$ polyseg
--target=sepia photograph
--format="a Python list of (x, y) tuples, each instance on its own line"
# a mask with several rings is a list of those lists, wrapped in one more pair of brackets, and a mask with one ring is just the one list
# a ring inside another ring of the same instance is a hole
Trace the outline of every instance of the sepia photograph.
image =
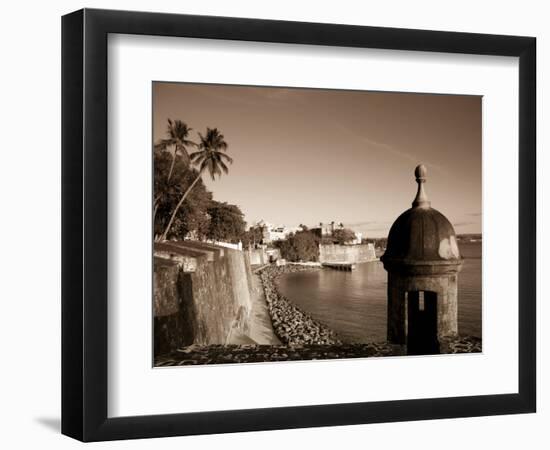
[[(286, 12), (278, 2), (271, 11), (217, 1), (220, 7), (149, 10), (86, 8), (38, 15), (26, 50), (15, 45), (12, 59), (24, 68), (21, 86), (6, 83), (14, 97), (7, 114), (15, 119), (4, 134), (19, 141), (28, 133), (27, 97), (40, 109), (39, 134), (61, 145), (61, 159), (42, 147), (4, 152), (22, 161), (8, 165), (7, 214), (25, 228), (15, 238), (13, 220), (8, 220), (8, 270), (8, 334), (17, 346), (6, 340), (14, 380), (8, 380), (9, 442), (45, 442), (49, 438), (92, 442), (152, 439), (168, 446), (181, 446), (182, 439), (225, 449), (327, 447), (363, 441), (374, 447), (421, 442), (424, 448), (461, 447), (537, 448), (548, 415), (540, 415), (540, 345), (540, 262), (545, 263), (544, 232), (539, 237), (541, 189), (539, 145), (537, 71), (550, 30), (532, 7), (495, 13), (495, 7), (455, 8), (452, 15), (432, 5), (404, 7), (333, 5), (325, 10), (293, 2)], [(29, 276), (30, 266), (40, 254), (49, 259)], [(41, 200), (49, 185), (55, 205)]]
[(465, 354), (482, 352), (482, 96), (208, 84), (155, 81), (152, 85), (152, 150), (154, 181), (151, 210), (153, 230), (153, 367), (238, 363), (252, 363)]

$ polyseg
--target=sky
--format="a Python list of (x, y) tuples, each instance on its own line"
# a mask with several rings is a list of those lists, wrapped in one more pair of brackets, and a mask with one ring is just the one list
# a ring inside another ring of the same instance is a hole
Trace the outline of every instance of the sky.
[(212, 181), (207, 174), (202, 178), (217, 200), (239, 205), (249, 226), (262, 219), (275, 225), (296, 226), (301, 223), (311, 226), (324, 222), (340, 222), (367, 237), (386, 237), (392, 222), (411, 205), (416, 193), (414, 168), (422, 162), (428, 169), (426, 189), (432, 207), (444, 214), (454, 226), (457, 233), (480, 233), (482, 216), (481, 165), (481, 97), (450, 95), (219, 85), (154, 82), (153, 87), (153, 138), (155, 142), (166, 137), (167, 118), (183, 120), (192, 128), (192, 139), (199, 142), (197, 132), (205, 133), (206, 127), (219, 128), (228, 144), (228, 153), (234, 160), (227, 175)]

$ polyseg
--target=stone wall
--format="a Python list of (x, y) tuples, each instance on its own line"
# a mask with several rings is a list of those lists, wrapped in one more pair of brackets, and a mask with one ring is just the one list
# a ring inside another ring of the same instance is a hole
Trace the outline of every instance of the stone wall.
[(345, 245), (331, 244), (321, 244), (319, 247), (319, 260), (321, 263), (330, 262), (336, 262), (359, 263), (371, 261), (376, 259), (374, 244)]
[(437, 337), (441, 339), (447, 337), (456, 337), (458, 333), (458, 298), (457, 277), (456, 273), (444, 274), (429, 276), (409, 276), (397, 273), (388, 272), (388, 321), (387, 326), (389, 343), (406, 344), (409, 330), (408, 297), (411, 293), (422, 291), (435, 294), (437, 307)]
[(204, 345), (225, 344), (230, 334), (235, 332), (246, 334), (248, 330), (251, 305), (252, 276), (247, 252), (194, 241), (181, 241), (155, 244), (154, 255), (154, 351), (156, 356), (193, 344)]
[(248, 253), (249, 261), (252, 266), (260, 265), (264, 265), (275, 261), (281, 258), (280, 249), (266, 249), (262, 247), (260, 248), (252, 248), (244, 250)]
[(246, 252), (247, 252), (249, 256), (249, 260), (251, 265), (262, 265), (267, 264), (269, 260), (266, 252), (264, 248), (257, 248), (253, 249), (247, 249)]

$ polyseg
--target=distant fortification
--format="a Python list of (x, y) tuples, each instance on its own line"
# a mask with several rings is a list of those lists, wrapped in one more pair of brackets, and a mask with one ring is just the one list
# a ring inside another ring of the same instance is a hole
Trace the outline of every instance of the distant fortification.
[(334, 244), (321, 244), (319, 247), (319, 262), (323, 263), (338, 262), (352, 263), (352, 264), (372, 261), (376, 259), (375, 249), (373, 244), (344, 245)]

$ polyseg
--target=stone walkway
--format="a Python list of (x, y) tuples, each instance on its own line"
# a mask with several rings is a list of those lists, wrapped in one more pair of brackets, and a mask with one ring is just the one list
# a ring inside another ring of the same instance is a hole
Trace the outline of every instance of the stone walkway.
[(273, 328), (263, 288), (261, 282), (260, 277), (257, 273), (253, 273), (252, 278), (251, 307), (249, 321), (246, 330), (232, 329), (229, 336), (226, 344), (233, 345), (253, 344), (264, 345), (281, 345), (281, 341), (278, 338)]
[(253, 288), (253, 297), (254, 299), (251, 310), (252, 321), (251, 322), (249, 335), (257, 344), (266, 345), (281, 345), (281, 342), (276, 335), (274, 331), (265, 296), (263, 287), (260, 278), (258, 274), (253, 274), (252, 278)]

